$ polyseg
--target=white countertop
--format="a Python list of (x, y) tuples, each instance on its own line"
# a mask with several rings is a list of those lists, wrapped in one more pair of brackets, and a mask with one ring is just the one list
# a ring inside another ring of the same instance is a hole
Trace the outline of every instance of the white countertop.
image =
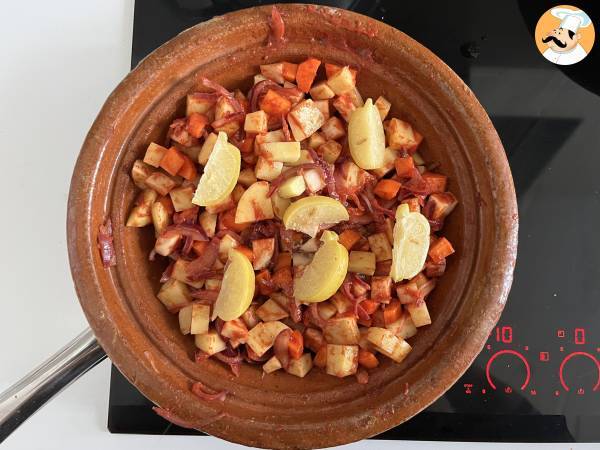
[[(129, 70), (133, 19), (133, 0), (38, 1), (34, 2), (3, 2), (0, 32), (0, 132), (2, 171), (0, 186), (3, 202), (0, 224), (0, 244), (4, 257), (0, 274), (2, 313), (0, 317), (0, 391), (6, 388), (84, 329), (86, 323), (73, 289), (67, 259), (65, 230), (66, 204), (71, 173), (82, 141), (105, 98)], [(109, 385), (109, 362), (105, 361), (53, 400), (4, 442), (4, 449), (126, 449), (203, 448), (220, 449), (241, 447), (208, 437), (111, 435), (106, 428)], [(497, 444), (377, 441), (357, 443), (343, 448), (362, 449), (505, 449), (509, 444)], [(559, 444), (554, 445), (510, 444), (511, 450), (541, 448), (554, 449), (597, 448), (599, 444), (583, 445)]]

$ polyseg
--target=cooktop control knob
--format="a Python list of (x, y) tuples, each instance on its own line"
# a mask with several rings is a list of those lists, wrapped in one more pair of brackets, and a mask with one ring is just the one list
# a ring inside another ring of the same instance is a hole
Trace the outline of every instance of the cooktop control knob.
[[(489, 385), (494, 391), (499, 388), (495, 380), (501, 380), (506, 385), (504, 389), (506, 393), (511, 393), (513, 389), (518, 388), (523, 391), (528, 385), (531, 377), (531, 368), (526, 358), (519, 352), (514, 350), (506, 349), (495, 352), (486, 363), (486, 377)], [(512, 381), (516, 381), (514, 385), (510, 385)]]
[(600, 363), (597, 357), (587, 352), (581, 351), (569, 353), (562, 361), (559, 368), (559, 374), (560, 382), (564, 390), (568, 392), (575, 389), (578, 394), (584, 394), (586, 389), (590, 389), (594, 391), (600, 390)]

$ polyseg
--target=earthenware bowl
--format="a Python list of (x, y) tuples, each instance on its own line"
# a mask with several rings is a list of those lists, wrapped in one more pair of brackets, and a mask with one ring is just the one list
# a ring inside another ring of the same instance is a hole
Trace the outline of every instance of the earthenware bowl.
[[(440, 397), (465, 371), (482, 348), (503, 309), (510, 288), (516, 255), (518, 217), (515, 193), (505, 151), (487, 114), (465, 83), (435, 55), (402, 32), (373, 19), (344, 10), (296, 4), (279, 6), (285, 25), (285, 44), (268, 47), (270, 6), (248, 9), (222, 16), (190, 28), (159, 48), (140, 63), (110, 95), (85, 139), (73, 176), (68, 207), (68, 246), (73, 277), (82, 307), (98, 340), (118, 369), (150, 400), (196, 428), (235, 443), (271, 448), (312, 448), (343, 444), (376, 435), (411, 418)], [(338, 379), (313, 369), (303, 380), (281, 372), (264, 377), (260, 366), (243, 365), (238, 379), (221, 362), (193, 362), (193, 340), (179, 332), (176, 316), (169, 314), (155, 296), (164, 263), (147, 261), (154, 237), (151, 229), (126, 228), (124, 224), (136, 192), (129, 175), (133, 162), (142, 156), (149, 141), (163, 141), (170, 121), (184, 114), (185, 95), (196, 90), (200, 74), (231, 88), (249, 88), (259, 64), (284, 60), (299, 62), (308, 57), (359, 67), (358, 86), (364, 98), (384, 95), (394, 104), (390, 115), (410, 121), (425, 138), (421, 152), (427, 160), (440, 162), (440, 171), (450, 176), (449, 188), (461, 202), (447, 223), (444, 232), (457, 250), (448, 260), (448, 270), (428, 302), (433, 322), (410, 341), (414, 349), (401, 365), (386, 361), (370, 375), (369, 384), (359, 385), (354, 377)], [(103, 268), (96, 243), (98, 228), (108, 218), (112, 218), (118, 265), (108, 270)], [(231, 392), (224, 403), (201, 401), (190, 392), (190, 386), (196, 379), (213, 389)]]

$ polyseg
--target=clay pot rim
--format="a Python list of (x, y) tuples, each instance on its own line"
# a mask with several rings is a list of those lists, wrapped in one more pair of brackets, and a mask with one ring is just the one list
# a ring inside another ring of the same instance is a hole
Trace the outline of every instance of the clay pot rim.
[[(105, 271), (99, 266), (96, 245), (97, 227), (90, 215), (91, 198), (95, 195), (95, 182), (104, 152), (111, 138), (113, 129), (131, 107), (129, 99), (145, 89), (143, 74), (152, 73), (163, 58), (175, 52), (183, 51), (189, 37), (200, 30), (224, 21), (223, 17), (217, 17), (186, 30), (147, 56), (119, 85), (108, 98), (86, 138), (74, 171), (69, 196), (67, 227), (70, 264), (77, 293), (87, 318), (100, 343), (120, 370), (147, 396), (162, 402), (170, 400), (168, 395), (143, 381), (135, 383), (140, 374), (135, 371), (146, 371), (145, 376), (149, 378), (153, 375), (148, 361), (134, 368), (129, 360), (136, 350), (114, 340), (121, 334), (117, 325), (106, 320), (102, 294), (105, 283), (115, 283), (113, 271)], [(478, 128), (477, 134), (490, 150), (488, 164), (490, 173), (497, 175), (489, 179), (499, 203), (494, 205), (500, 240), (493, 245), (499, 264), (489, 271), (498, 282), (488, 286), (482, 298), (488, 306), (488, 323), (496, 323), (502, 311), (510, 288), (516, 255), (518, 221), (515, 192), (503, 147), (489, 118), (470, 90), (454, 72), (431, 52), (400, 31), (368, 17), (342, 10), (330, 9), (352, 18), (357, 18), (374, 27), (394, 35), (409, 51), (419, 55), (422, 60), (457, 97)], [(332, 445), (349, 442), (382, 432), (398, 424), (398, 417), (409, 418), (429, 405), (445, 392), (466, 370), (482, 348), (491, 329), (489, 325), (474, 332), (463, 349), (466, 356), (460, 365), (451, 366), (446, 377), (452, 382), (445, 382), (426, 393), (417, 406), (412, 406), (408, 417), (404, 413), (386, 414), (367, 428), (346, 430), (346, 438), (314, 436), (315, 445)], [(227, 20), (232, 21), (257, 13), (267, 16), (270, 6), (238, 11), (227, 15)], [(232, 436), (209, 423), (202, 429), (218, 436), (241, 443), (256, 444), (238, 436)], [(307, 6), (286, 4), (280, 7), (283, 13)], [(111, 199), (110, 191), (103, 199), (107, 215)], [(397, 398), (387, 400), (390, 405), (397, 404)], [(167, 385), (169, 381), (167, 377), (160, 382)]]

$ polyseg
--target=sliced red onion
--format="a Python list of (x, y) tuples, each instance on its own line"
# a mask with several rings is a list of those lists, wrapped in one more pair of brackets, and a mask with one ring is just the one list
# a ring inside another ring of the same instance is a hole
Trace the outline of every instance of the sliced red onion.
[(290, 360), (289, 349), (289, 344), (292, 331), (290, 328), (282, 330), (275, 339), (273, 347), (275, 355), (285, 370), (289, 367)]
[(206, 401), (213, 401), (217, 400), (223, 402), (225, 399), (228, 394), (228, 391), (224, 390), (211, 393), (207, 392), (206, 387), (200, 382), (196, 382), (192, 385), (191, 392), (199, 398)]
[(106, 268), (116, 265), (116, 253), (114, 247), (112, 225), (111, 219), (110, 218), (105, 221), (105, 223), (99, 226), (99, 231), (97, 237), (97, 241), (103, 265)]
[(274, 46), (280, 44), (284, 42), (285, 25), (282, 18), (280, 13), (276, 6), (273, 6), (271, 10), (271, 16), (269, 19), (269, 25), (270, 29), (268, 43), (269, 46)]

